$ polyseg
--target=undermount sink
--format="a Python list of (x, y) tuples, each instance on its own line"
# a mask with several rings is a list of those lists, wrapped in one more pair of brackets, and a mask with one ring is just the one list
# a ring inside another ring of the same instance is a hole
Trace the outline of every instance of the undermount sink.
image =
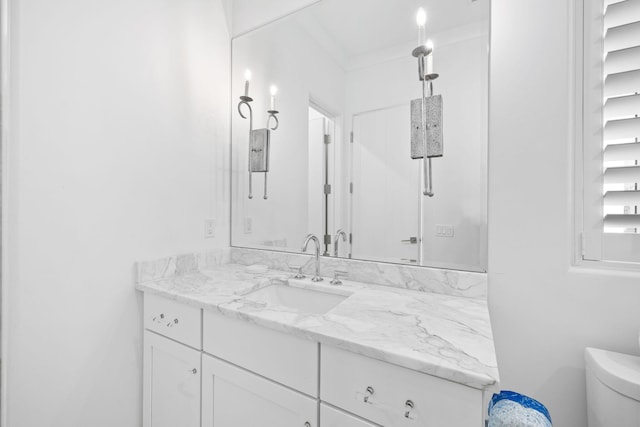
[(349, 295), (336, 292), (329, 292), (324, 290), (301, 287), (297, 287), (281, 284), (273, 284), (247, 294), (243, 299), (265, 304), (269, 306), (276, 306), (285, 307), (303, 312), (319, 314), (323, 314), (329, 311), (346, 299)]

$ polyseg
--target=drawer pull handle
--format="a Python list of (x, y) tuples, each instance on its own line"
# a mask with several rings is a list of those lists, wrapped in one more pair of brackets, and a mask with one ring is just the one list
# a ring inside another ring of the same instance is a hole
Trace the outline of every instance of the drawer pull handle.
[(364, 396), (364, 403), (368, 403), (370, 398), (375, 392), (373, 388), (374, 387), (368, 386), (366, 389), (367, 395)]
[(173, 327), (173, 326), (178, 324), (179, 322), (179, 321), (177, 318), (175, 319), (171, 322), (167, 323), (166, 327)]
[(405, 403), (405, 412), (404, 414), (405, 418), (410, 418), (411, 412), (412, 411), (414, 407), (414, 403), (410, 400), (407, 400)]
[(164, 318), (165, 317), (163, 313), (162, 313), (155, 317), (153, 317), (152, 321), (156, 323), (160, 323)]

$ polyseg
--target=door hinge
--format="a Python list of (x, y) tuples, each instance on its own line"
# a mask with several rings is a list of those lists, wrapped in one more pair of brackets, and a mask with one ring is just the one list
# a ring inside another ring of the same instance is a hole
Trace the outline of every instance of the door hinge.
[(328, 145), (329, 144), (331, 143), (331, 138), (329, 134), (325, 134), (324, 137), (324, 143)]
[(352, 182), (349, 185), (349, 190), (350, 194), (353, 194), (354, 186)]
[(331, 235), (325, 234), (324, 237), (324, 244), (326, 245), (330, 245), (331, 243)]
[(586, 238), (584, 233), (581, 233), (581, 238), (580, 242), (581, 246), (580, 250), (583, 261), (585, 258), (586, 252), (585, 247), (586, 249)]
[(349, 235), (349, 243), (352, 244), (353, 242), (353, 236), (351, 232)]
[(325, 184), (324, 187), (324, 194), (326, 195), (330, 195), (332, 191), (332, 186), (329, 184)]
[(352, 130), (350, 133), (350, 142), (353, 143), (354, 141), (354, 133)]

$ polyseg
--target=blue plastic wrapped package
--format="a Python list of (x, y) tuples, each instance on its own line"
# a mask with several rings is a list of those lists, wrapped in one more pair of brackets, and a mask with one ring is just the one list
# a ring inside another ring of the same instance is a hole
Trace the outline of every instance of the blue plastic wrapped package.
[(511, 391), (502, 391), (498, 394), (494, 394), (489, 404), (488, 413), (489, 414), (488, 427), (552, 427), (552, 423), (550, 415), (546, 407), (536, 400), (524, 395)]

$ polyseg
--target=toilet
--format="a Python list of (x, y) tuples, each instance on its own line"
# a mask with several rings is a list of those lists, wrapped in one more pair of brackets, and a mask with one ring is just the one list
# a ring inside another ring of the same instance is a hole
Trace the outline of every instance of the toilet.
[(640, 357), (592, 348), (585, 348), (588, 423), (588, 427), (640, 427)]

